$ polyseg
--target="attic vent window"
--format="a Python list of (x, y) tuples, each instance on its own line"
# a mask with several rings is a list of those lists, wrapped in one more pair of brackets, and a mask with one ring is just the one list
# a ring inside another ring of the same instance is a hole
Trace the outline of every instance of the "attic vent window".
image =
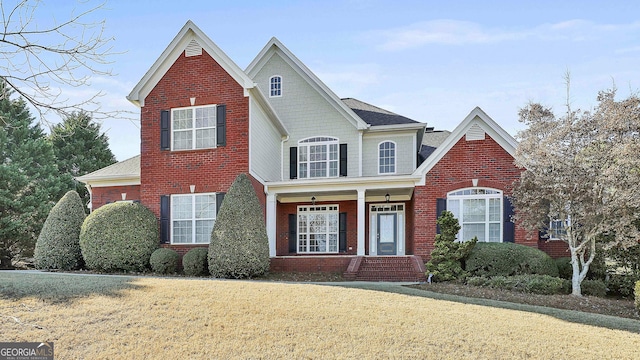
[(485, 138), (485, 132), (479, 125), (475, 124), (469, 128), (466, 133), (466, 141), (471, 141), (484, 140)]
[(186, 57), (197, 56), (202, 55), (202, 48), (199, 43), (195, 40), (191, 40), (191, 41), (187, 46), (185, 50), (185, 55)]
[(272, 97), (281, 97), (282, 95), (282, 77), (278, 75), (277, 75), (270, 77), (270, 91), (269, 96)]

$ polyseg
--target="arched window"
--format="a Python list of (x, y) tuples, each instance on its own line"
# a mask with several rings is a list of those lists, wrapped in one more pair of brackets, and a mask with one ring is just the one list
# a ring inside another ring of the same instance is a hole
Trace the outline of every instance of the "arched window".
[(270, 77), (270, 97), (281, 97), (282, 95), (282, 77), (278, 75), (273, 75), (275, 76)]
[(379, 174), (395, 174), (396, 170), (396, 143), (392, 141), (384, 141), (379, 144), (378, 151)]
[(311, 178), (334, 177), (338, 177), (339, 155), (338, 139), (333, 137), (313, 137), (298, 141), (298, 178)]
[(459, 221), (461, 229), (458, 235), (458, 241), (466, 241), (470, 240), (475, 236), (482, 242), (501, 242), (503, 228), (502, 224), (503, 214), (503, 195), (502, 191), (486, 188), (468, 188), (454, 191), (447, 194), (447, 210), (451, 211)]

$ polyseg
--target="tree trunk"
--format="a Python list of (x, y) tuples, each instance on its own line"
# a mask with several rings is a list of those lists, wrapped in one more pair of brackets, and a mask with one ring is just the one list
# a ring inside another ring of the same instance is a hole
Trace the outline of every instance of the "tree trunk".
[(0, 270), (6, 270), (13, 269), (12, 262), (11, 263), (12, 258), (11, 254), (8, 250), (4, 249), (0, 249)]
[(572, 271), (573, 269), (572, 276), (572, 290), (571, 295), (578, 296), (582, 296), (581, 291), (581, 272), (579, 266), (579, 262), (578, 257), (574, 249), (571, 249), (571, 257)]

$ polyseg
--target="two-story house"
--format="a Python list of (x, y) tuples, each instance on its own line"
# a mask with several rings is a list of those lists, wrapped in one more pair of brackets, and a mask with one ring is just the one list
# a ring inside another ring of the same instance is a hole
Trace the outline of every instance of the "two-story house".
[(249, 173), (264, 209), (273, 271), (320, 271), (345, 272), (354, 279), (423, 279), (423, 261), (429, 258), (437, 230), (436, 217), (445, 208), (455, 213), (462, 227), (460, 239), (476, 237), (481, 241), (514, 242), (539, 247), (538, 239), (527, 239), (525, 232), (510, 220), (513, 210), (509, 199), (514, 181), (522, 171), (512, 164), (516, 141), (479, 108), (474, 109), (453, 131), (434, 131), (425, 124), (351, 98), (340, 99), (276, 38), (270, 40), (245, 71), (240, 68), (189, 20), (127, 97), (141, 109), (141, 154), (79, 178), (91, 191), (93, 209), (111, 201), (138, 200), (158, 216), (162, 245), (183, 254), (192, 247), (206, 246), (225, 192), (239, 173)]

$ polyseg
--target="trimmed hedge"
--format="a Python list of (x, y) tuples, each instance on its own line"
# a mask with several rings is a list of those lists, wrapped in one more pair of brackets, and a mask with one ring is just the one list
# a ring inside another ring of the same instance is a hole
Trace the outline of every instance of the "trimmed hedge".
[(82, 267), (83, 261), (79, 241), (81, 227), (85, 219), (84, 206), (80, 197), (76, 191), (70, 191), (65, 194), (51, 210), (42, 228), (35, 246), (34, 254), (35, 268), (48, 270), (49, 269), (74, 270)]
[(559, 277), (563, 279), (570, 280), (571, 280), (573, 273), (573, 271), (571, 263), (571, 258), (569, 257), (560, 257), (562, 258), (558, 258), (554, 259), (555, 263), (558, 268)]
[(567, 288), (565, 280), (547, 275), (518, 275), (514, 276), (473, 277), (467, 280), (467, 284), (475, 286), (481, 286), (506, 290), (528, 293), (548, 295), (559, 294), (565, 294)]
[(467, 271), (473, 276), (507, 276), (533, 274), (546, 275), (554, 277), (558, 277), (558, 267), (552, 258), (541, 250), (523, 245), (511, 243), (477, 243), (471, 252), (465, 263)]
[(186, 275), (191, 276), (205, 276), (209, 274), (208, 265), (208, 248), (195, 248), (190, 250), (183, 256), (182, 260), (183, 270)]
[(180, 259), (179, 254), (175, 251), (171, 249), (163, 248), (158, 248), (152, 253), (149, 261), (152, 269), (155, 273), (162, 274), (172, 274), (177, 272)]
[(582, 295), (594, 296), (599, 297), (605, 297), (607, 293), (607, 287), (603, 281), (598, 279), (594, 280), (588, 279), (584, 279), (581, 284), (581, 291)]
[(159, 245), (158, 225), (155, 215), (147, 208), (137, 203), (117, 202), (102, 206), (94, 211), (88, 216), (83, 224), (80, 235), (80, 245), (85, 263), (88, 269), (108, 272), (115, 271), (143, 271), (148, 269), (150, 256)]

